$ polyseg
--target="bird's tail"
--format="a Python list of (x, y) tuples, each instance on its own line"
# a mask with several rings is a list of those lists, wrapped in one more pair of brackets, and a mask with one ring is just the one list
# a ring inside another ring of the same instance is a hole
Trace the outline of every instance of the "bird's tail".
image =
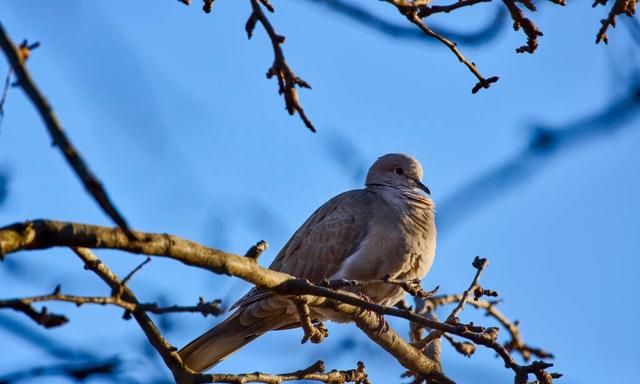
[(178, 352), (186, 366), (197, 372), (202, 372), (215, 365), (260, 335), (256, 335), (242, 336), (243, 331), (246, 327), (241, 324), (237, 311), (224, 321), (192, 341)]

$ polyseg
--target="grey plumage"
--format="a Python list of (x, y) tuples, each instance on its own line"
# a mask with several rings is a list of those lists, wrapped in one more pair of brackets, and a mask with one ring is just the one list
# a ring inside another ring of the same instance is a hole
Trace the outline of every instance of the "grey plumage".
[[(327, 279), (355, 279), (360, 280), (379, 279), (387, 275), (400, 279), (423, 278), (430, 268), (435, 255), (436, 237), (434, 205), (429, 195), (423, 194), (420, 190), (430, 192), (421, 182), (423, 171), (418, 161), (404, 154), (388, 154), (378, 159), (369, 170), (365, 189), (349, 191), (336, 196), (317, 209), (295, 233), (280, 252), (269, 268), (317, 282)], [(231, 308), (237, 310), (227, 319), (183, 348), (179, 353), (185, 364), (195, 371), (204, 371), (262, 334), (272, 330), (299, 327), (297, 314), (292, 303), (286, 298), (255, 287)], [(393, 305), (404, 296), (404, 291), (396, 286), (387, 284), (367, 285), (362, 292), (375, 302), (385, 305)], [(337, 314), (312, 309), (312, 316), (317, 320), (347, 321)]]

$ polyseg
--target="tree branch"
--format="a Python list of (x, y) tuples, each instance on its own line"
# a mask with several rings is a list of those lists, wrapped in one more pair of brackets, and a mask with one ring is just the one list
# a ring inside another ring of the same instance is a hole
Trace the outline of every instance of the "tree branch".
[(356, 369), (341, 371), (334, 370), (329, 372), (325, 372), (324, 362), (318, 361), (306, 369), (289, 373), (277, 374), (267, 374), (258, 372), (233, 375), (229, 374), (222, 374), (200, 375), (197, 382), (200, 383), (236, 383), (240, 384), (252, 382), (265, 383), (269, 384), (290, 381), (304, 380), (321, 382), (326, 383), (345, 383), (350, 382), (364, 384), (369, 384), (364, 364), (359, 361)]
[(395, 6), (401, 14), (403, 14), (408, 20), (414, 24), (427, 35), (435, 38), (452, 51), (459, 61), (465, 65), (478, 80), (472, 91), (475, 95), (481, 88), (489, 88), (491, 84), (497, 82), (499, 78), (496, 76), (486, 79), (479, 71), (474, 63), (470, 61), (461, 53), (456, 44), (448, 39), (429, 28), (422, 20), (420, 14), (420, 10), (424, 8), (429, 1), (418, 0), (411, 2), (404, 0), (385, 0), (389, 3)]
[(311, 87), (307, 82), (296, 76), (287, 63), (281, 45), (285, 42), (285, 37), (277, 33), (262, 9), (262, 5), (271, 12), (275, 10), (267, 0), (250, 0), (252, 11), (246, 23), (245, 29), (250, 40), (257, 23), (260, 22), (268, 36), (271, 42), (274, 54), (274, 61), (267, 73), (267, 78), (277, 77), (279, 88), (278, 93), (284, 96), (286, 109), (291, 116), (297, 112), (306, 127), (313, 132), (317, 132), (314, 126), (307, 116), (299, 101), (296, 86), (310, 89)]
[[(492, 349), (502, 358), (506, 366), (516, 373), (516, 384), (526, 383), (528, 374), (538, 372), (540, 361), (524, 366), (517, 364), (506, 349), (496, 341), (497, 329), (487, 329), (470, 324), (451, 324), (434, 321), (406, 310), (382, 306), (363, 300), (353, 293), (332, 290), (286, 274), (260, 267), (252, 259), (219, 251), (172, 235), (135, 232), (135, 238), (129, 239), (121, 229), (52, 221), (38, 220), (33, 222), (18, 223), (0, 229), (0, 255), (26, 249), (42, 249), (57, 246), (86, 247), (119, 249), (130, 252), (167, 257), (220, 274), (232, 275), (285, 296), (304, 295), (308, 305), (330, 308), (348, 316), (375, 342), (379, 344), (408, 369), (420, 375), (442, 383), (451, 382), (439, 370), (439, 365), (426, 357), (417, 349), (407, 343), (392, 330), (381, 334), (378, 330), (379, 320), (377, 314), (384, 314), (403, 318), (429, 328), (456, 335)], [(134, 311), (132, 315), (141, 317), (138, 321), (154, 347), (160, 351), (166, 363), (176, 375), (175, 367), (180, 367), (179, 358), (142, 311)], [(93, 269), (103, 265), (96, 261), (87, 264)], [(137, 301), (131, 292), (126, 289), (132, 300)], [(108, 280), (113, 289), (114, 280)]]
[(337, 280), (323, 280), (320, 285), (332, 289), (338, 289), (348, 287), (355, 287), (364, 288), (368, 286), (384, 284), (395, 285), (400, 287), (410, 295), (415, 297), (426, 298), (434, 296), (437, 293), (439, 286), (430, 291), (425, 291), (420, 284), (421, 283), (419, 279), (408, 280), (394, 279), (387, 275), (382, 279), (360, 280), (339, 279)]
[(17, 48), (0, 23), (0, 47), (4, 52), (10, 65), (15, 73), (20, 85), (38, 111), (48, 130), (55, 145), (60, 149), (68, 163), (80, 179), (86, 189), (108, 216), (127, 234), (131, 235), (127, 222), (111, 201), (103, 185), (88, 167), (86, 163), (67, 137), (60, 123), (51, 106), (35, 84), (25, 66), (26, 55), (24, 49)]
[[(531, 346), (525, 343), (523, 338), (517, 321), (513, 322), (506, 317), (497, 307), (498, 302), (480, 299), (468, 301), (468, 304), (476, 308), (485, 310), (486, 316), (492, 317), (500, 323), (502, 327), (506, 329), (510, 335), (510, 340), (505, 342), (503, 345), (509, 352), (514, 351), (518, 352), (525, 361), (529, 361), (532, 357), (546, 359), (554, 357), (552, 353), (548, 352), (541, 348)], [(454, 303), (459, 303), (462, 299), (462, 294), (448, 295), (436, 296), (423, 300), (425, 311), (430, 312), (441, 306)]]
[[(159, 353), (164, 362), (171, 371), (177, 383), (190, 383), (193, 373), (189, 368), (185, 366), (177, 352), (176, 348), (170, 345), (153, 322), (145, 312), (135, 308), (131, 313), (147, 337), (150, 343)], [(133, 292), (127, 287), (122, 285), (121, 280), (95, 255), (88, 248), (77, 247), (71, 248), (76, 254), (85, 264), (85, 268), (93, 272), (105, 282), (110, 287), (112, 291), (120, 290), (123, 299), (138, 305), (138, 301)]]
[[(471, 297), (471, 296), (480, 286), (478, 281), (484, 270), (488, 265), (487, 259), (476, 257), (472, 264), (475, 269), (476, 267), (476, 273), (468, 289), (464, 291), (455, 307), (447, 318), (445, 323), (450, 324), (459, 324), (459, 316), (463, 309), (465, 304)], [(440, 329), (434, 329), (423, 339), (414, 344), (422, 350), (430, 343), (439, 338), (444, 334), (444, 331)], [(495, 333), (495, 337), (497, 337), (497, 329), (489, 329)]]
[[(610, 26), (615, 28), (616, 24), (616, 18), (618, 15), (625, 14), (632, 18), (635, 14), (637, 5), (640, 0), (615, 0), (609, 13), (606, 19), (601, 20), (601, 26), (596, 36), (596, 45), (602, 41), (606, 44), (608, 44), (608, 36), (605, 34)], [(593, 7), (600, 5), (605, 6), (609, 0), (594, 0)]]
[(79, 307), (85, 304), (108, 305), (112, 305), (120, 307), (130, 312), (137, 311), (137, 310), (156, 314), (181, 313), (199, 313), (204, 316), (211, 315), (218, 316), (224, 312), (220, 306), (220, 301), (206, 302), (201, 297), (198, 304), (194, 306), (177, 306), (177, 305), (162, 307), (155, 303), (138, 303), (128, 301), (119, 296), (82, 296), (63, 294), (58, 290), (54, 291), (56, 292), (46, 295), (35, 296), (13, 299), (0, 300), (0, 308), (11, 308), (25, 313), (39, 324), (47, 328), (53, 327), (65, 324), (69, 320), (64, 316), (47, 313), (45, 306), (39, 313), (30, 306), (34, 303), (54, 301), (72, 303)]

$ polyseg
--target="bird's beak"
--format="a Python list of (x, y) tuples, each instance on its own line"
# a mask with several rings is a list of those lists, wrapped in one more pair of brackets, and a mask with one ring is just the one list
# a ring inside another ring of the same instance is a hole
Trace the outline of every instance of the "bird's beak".
[(414, 180), (415, 183), (418, 188), (423, 191), (429, 195), (431, 195), (431, 193), (428, 187), (418, 180)]

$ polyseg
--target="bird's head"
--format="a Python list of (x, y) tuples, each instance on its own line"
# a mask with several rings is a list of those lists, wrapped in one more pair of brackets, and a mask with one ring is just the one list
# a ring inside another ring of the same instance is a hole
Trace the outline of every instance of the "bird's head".
[(430, 191), (421, 181), (423, 177), (423, 170), (421, 164), (414, 158), (408, 155), (402, 154), (386, 154), (378, 159), (369, 169), (365, 184), (368, 186), (382, 185), (402, 189), (408, 189), (414, 191), (419, 189), (430, 195)]

